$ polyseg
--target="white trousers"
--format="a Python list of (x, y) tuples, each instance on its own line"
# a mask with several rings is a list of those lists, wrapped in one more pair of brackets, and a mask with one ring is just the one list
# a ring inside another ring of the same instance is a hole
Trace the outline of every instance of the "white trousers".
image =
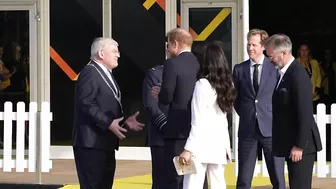
[(200, 172), (196, 174), (184, 175), (183, 185), (183, 189), (203, 189), (204, 182), (205, 178), (205, 173), (207, 173), (208, 182), (210, 185), (210, 189), (226, 189), (226, 184), (224, 176), (225, 166), (224, 164), (210, 164), (202, 163), (202, 167)]

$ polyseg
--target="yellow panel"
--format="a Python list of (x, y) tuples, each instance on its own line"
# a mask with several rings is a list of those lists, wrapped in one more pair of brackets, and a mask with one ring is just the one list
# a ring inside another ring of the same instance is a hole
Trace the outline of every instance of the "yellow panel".
[(143, 6), (148, 10), (152, 7), (150, 6), (154, 6), (152, 5), (157, 1), (155, 0), (146, 0), (143, 4)]
[(231, 8), (223, 8), (221, 11), (208, 25), (198, 36), (195, 40), (196, 41), (202, 41), (206, 40), (211, 33), (222, 23), (231, 12)]
[[(127, 188), (134, 189), (132, 188), (141, 189), (150, 189), (151, 187), (151, 175), (140, 175), (142, 176), (137, 176), (125, 178), (117, 179), (114, 182), (114, 184), (113, 189), (123, 189)], [(225, 178), (227, 186), (228, 189), (234, 189), (236, 184), (236, 178), (234, 170), (234, 163), (231, 163), (225, 166)], [(269, 178), (270, 177), (262, 177), (259, 175), (258, 177), (254, 177), (252, 182), (252, 186), (255, 187), (266, 186), (270, 186), (271, 184)], [(61, 188), (62, 189), (80, 189), (78, 185), (67, 185)], [(286, 181), (288, 181), (288, 178), (286, 174)], [(260, 161), (259, 164), (261, 163)]]

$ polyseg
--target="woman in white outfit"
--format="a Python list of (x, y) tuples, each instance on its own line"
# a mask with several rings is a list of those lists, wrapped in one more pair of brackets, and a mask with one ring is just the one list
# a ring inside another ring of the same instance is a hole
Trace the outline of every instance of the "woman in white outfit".
[(225, 164), (231, 161), (231, 156), (230, 143), (226, 113), (231, 112), (233, 108), (233, 104), (236, 93), (233, 84), (231, 73), (224, 53), (221, 47), (217, 43), (212, 43), (205, 46), (200, 63), (200, 69), (198, 75), (198, 81), (196, 82), (191, 105), (192, 112), (191, 131), (183, 152), (179, 156), (180, 163), (187, 165), (192, 155), (196, 157), (197, 161), (202, 162), (201, 171), (195, 174), (184, 175), (183, 185), (183, 189), (202, 189), (205, 176), (207, 174), (211, 189), (225, 189), (226, 185), (224, 175)]

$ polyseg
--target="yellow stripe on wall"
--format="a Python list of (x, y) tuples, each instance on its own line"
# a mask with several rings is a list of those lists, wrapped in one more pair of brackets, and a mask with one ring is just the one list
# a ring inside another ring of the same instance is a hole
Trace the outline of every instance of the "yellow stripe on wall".
[(143, 4), (143, 6), (148, 10), (152, 7), (150, 6), (154, 6), (152, 5), (157, 1), (155, 0), (146, 0)]
[(222, 23), (231, 12), (231, 8), (223, 8), (220, 12), (208, 25), (198, 36), (195, 40), (196, 41), (202, 41), (206, 40), (213, 31)]

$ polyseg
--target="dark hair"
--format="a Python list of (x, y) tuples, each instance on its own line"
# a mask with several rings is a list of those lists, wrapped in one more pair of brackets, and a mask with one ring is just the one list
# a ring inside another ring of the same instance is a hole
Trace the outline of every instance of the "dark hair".
[(194, 41), (191, 49), (192, 53), (196, 56), (199, 62), (200, 62), (202, 57), (202, 53), (204, 50), (206, 43), (205, 41)]
[(232, 75), (231, 71), (228, 67), (228, 63), (225, 54), (223, 50), (218, 43), (214, 42), (215, 43), (210, 43), (205, 46), (200, 63), (200, 67), (199, 71), (197, 75), (197, 79), (206, 78), (215, 90), (217, 94), (217, 103), (220, 109), (224, 112), (228, 113), (232, 112), (233, 106), (234, 101), (236, 97), (236, 92), (233, 83)]

